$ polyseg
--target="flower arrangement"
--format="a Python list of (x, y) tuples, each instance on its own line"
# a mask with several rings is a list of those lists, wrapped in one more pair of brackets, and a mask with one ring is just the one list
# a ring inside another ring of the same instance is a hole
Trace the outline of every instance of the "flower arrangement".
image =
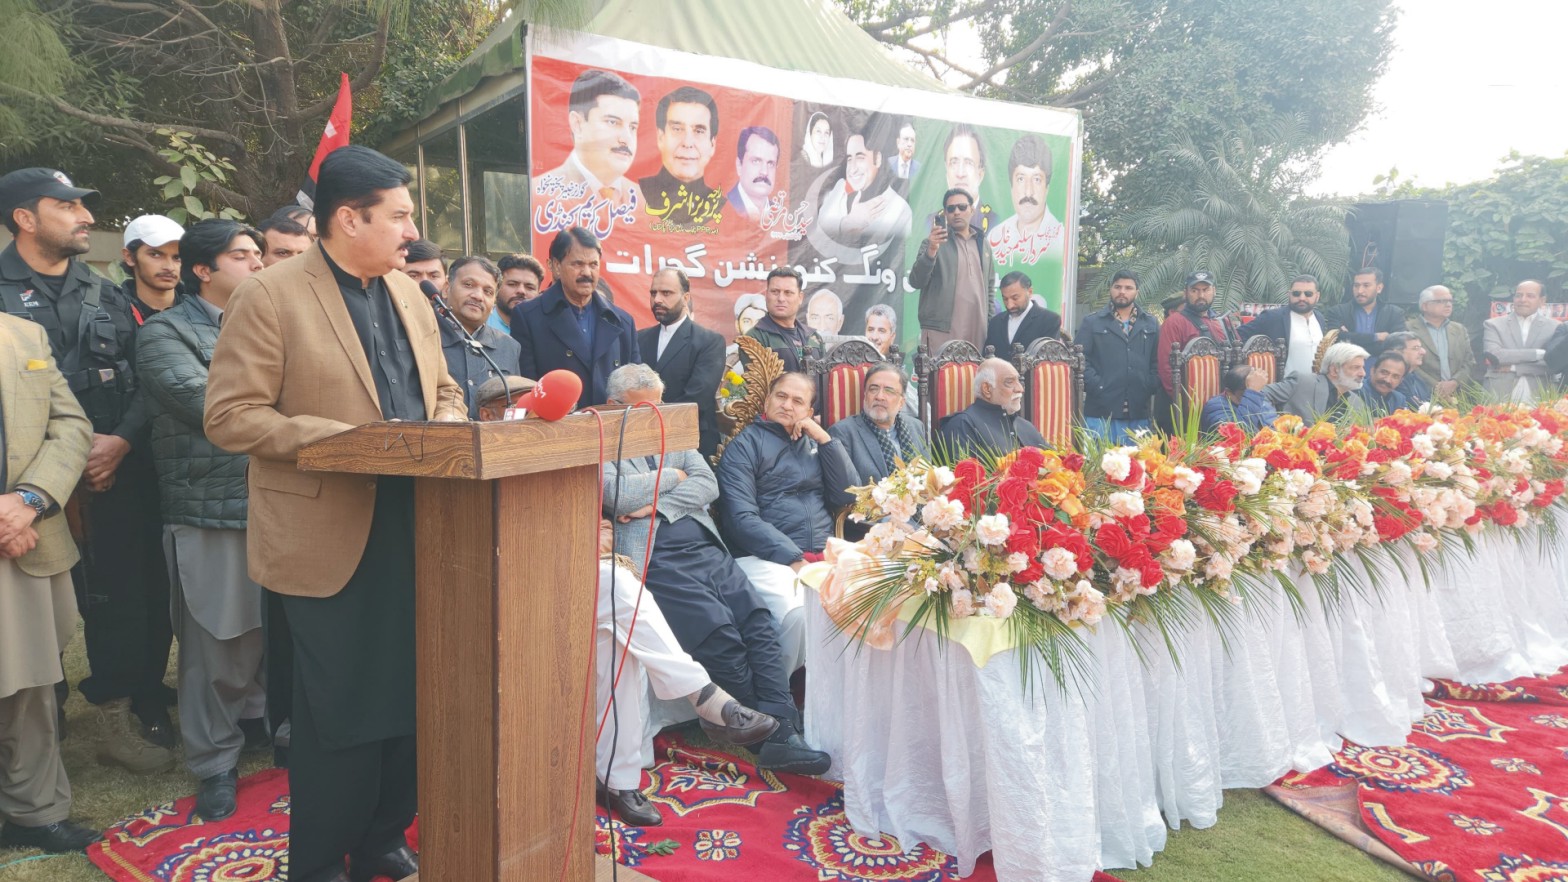
[(1108, 446), (1083, 439), (1084, 454), (1027, 448), (1006, 455), (967, 458), (947, 466), (917, 458), (875, 485), (858, 488), (851, 518), (872, 525), (863, 540), (829, 547), (838, 585), (828, 609), (840, 628), (874, 645), (890, 640), (892, 619), (904, 613), (906, 634), (926, 624), (944, 637), (954, 621), (986, 617), (1009, 629), (1026, 667), (1043, 660), (1060, 685), (1083, 660), (1080, 629), (1142, 620), (1158, 625), (1172, 648), (1170, 625), (1190, 620), (1200, 610), (1224, 626), (1252, 591), (1280, 590), (1300, 607), (1291, 570), (1310, 574), (1327, 603), (1339, 602), (1342, 587), (1358, 578), (1346, 564), (1358, 556), (1376, 580), (1377, 565), (1410, 548), (1422, 567), (1433, 550), (1469, 545), (1485, 529), (1554, 528), (1543, 511), (1561, 503), (1568, 477), (1568, 399), (1538, 406), (1482, 406), (1463, 413), (1429, 405), (1359, 425), (1304, 424), (1290, 415), (1250, 435), (1234, 424), (1207, 438), (1144, 436), (1136, 446)]

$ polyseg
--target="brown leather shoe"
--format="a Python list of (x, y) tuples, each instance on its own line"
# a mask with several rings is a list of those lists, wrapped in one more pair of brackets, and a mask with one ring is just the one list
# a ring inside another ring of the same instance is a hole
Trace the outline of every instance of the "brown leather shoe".
[(700, 720), (701, 729), (713, 740), (740, 746), (748, 746), (761, 742), (776, 731), (779, 725), (778, 721), (773, 717), (742, 705), (736, 699), (731, 699), (724, 706), (721, 713), (726, 725), (721, 726), (711, 723), (705, 719)]
[(350, 858), (349, 882), (369, 882), (379, 876), (385, 876), (397, 881), (419, 873), (419, 863), (417, 853), (405, 845), (391, 851), (377, 856), (366, 858)]
[(598, 803), (608, 811), (619, 814), (623, 822), (629, 826), (646, 827), (662, 825), (662, 815), (640, 790), (611, 790), (602, 783), (596, 783), (596, 795)]

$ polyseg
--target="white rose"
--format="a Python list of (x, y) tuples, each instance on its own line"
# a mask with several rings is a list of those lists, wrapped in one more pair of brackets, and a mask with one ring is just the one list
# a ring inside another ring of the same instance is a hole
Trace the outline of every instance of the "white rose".
[(944, 532), (951, 530), (962, 522), (965, 514), (963, 504), (959, 501), (941, 497), (925, 504), (921, 510), (922, 521), (928, 529)]
[(985, 545), (996, 546), (1004, 544), (1010, 533), (1010, 525), (1007, 516), (1002, 514), (984, 515), (977, 521), (976, 528), (977, 537)]
[(1111, 513), (1117, 517), (1132, 517), (1144, 513), (1144, 501), (1141, 494), (1122, 491), (1110, 494), (1108, 502)]
[(1429, 435), (1425, 433), (1418, 433), (1411, 438), (1412, 449), (1414, 453), (1424, 458), (1430, 458), (1436, 454), (1436, 448)]
[(1203, 480), (1202, 474), (1184, 466), (1176, 466), (1173, 470), (1173, 485), (1186, 496), (1191, 497), (1200, 486)]
[(1427, 463), (1425, 471), (1425, 475), (1436, 480), (1445, 480), (1453, 475), (1453, 468), (1446, 463), (1440, 460), (1432, 460)]
[(1046, 573), (1051, 579), (1059, 581), (1065, 580), (1077, 573), (1077, 561), (1073, 553), (1064, 548), (1057, 547), (1046, 550), (1042, 555), (1040, 559)]
[(1015, 552), (1007, 555), (1007, 565), (1010, 572), (1015, 573), (1020, 572), (1028, 567), (1029, 563), (1027, 555), (1020, 552)]
[(1102, 471), (1110, 478), (1115, 481), (1125, 481), (1131, 473), (1132, 462), (1130, 454), (1135, 448), (1119, 447), (1108, 450), (1102, 455), (1101, 466)]
[(999, 583), (990, 590), (984, 597), (984, 606), (988, 613), (996, 618), (1005, 619), (1012, 614), (1017, 604), (1017, 597), (1010, 585), (1006, 583)]
[(1192, 568), (1196, 560), (1196, 550), (1192, 542), (1185, 539), (1177, 539), (1171, 543), (1170, 547), (1161, 556), (1161, 560), (1168, 568), (1180, 571), (1186, 571)]

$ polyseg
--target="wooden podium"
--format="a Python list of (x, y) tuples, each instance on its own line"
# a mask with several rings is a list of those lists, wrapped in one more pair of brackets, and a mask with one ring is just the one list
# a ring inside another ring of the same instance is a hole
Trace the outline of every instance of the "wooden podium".
[(626, 409), (603, 408), (602, 422), (592, 414), (575, 414), (557, 421), (375, 423), (359, 427), (302, 448), (298, 460), (301, 470), (416, 477), (417, 697), (420, 877), (425, 882), (555, 882), (569, 860), (568, 880), (594, 879), (594, 708), (592, 671), (601, 459), (638, 457), (697, 447), (697, 406), (680, 404)]

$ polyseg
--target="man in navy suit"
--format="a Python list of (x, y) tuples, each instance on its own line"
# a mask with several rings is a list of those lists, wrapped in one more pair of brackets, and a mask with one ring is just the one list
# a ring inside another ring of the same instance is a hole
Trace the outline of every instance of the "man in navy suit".
[(1241, 327), (1240, 334), (1244, 340), (1263, 335), (1275, 340), (1285, 340), (1287, 344), (1287, 356), (1279, 376), (1284, 377), (1296, 372), (1311, 373), (1314, 360), (1325, 330), (1322, 316), (1315, 311), (1320, 295), (1315, 276), (1301, 274), (1292, 282), (1288, 304), (1266, 310)]
[(685, 272), (678, 268), (666, 268), (655, 273), (650, 284), (650, 308), (657, 325), (638, 332), (637, 341), (642, 363), (654, 368), (663, 382), (666, 393), (663, 400), (670, 403), (688, 402), (698, 405), (699, 450), (705, 460), (716, 452), (719, 438), (716, 419), (716, 395), (725, 367), (725, 343), (722, 335), (697, 325), (691, 314), (690, 282)]
[(736, 212), (755, 223), (760, 223), (775, 189), (781, 147), (777, 136), (770, 128), (753, 125), (742, 130), (737, 139), (737, 157), (736, 162), (737, 184), (728, 191), (727, 199)]
[(635, 326), (629, 314), (613, 305), (598, 289), (602, 252), (597, 236), (582, 226), (571, 226), (559, 232), (548, 249), (551, 269), (556, 281), (537, 298), (516, 304), (512, 313), (511, 334), (520, 344), (519, 371), (522, 376), (536, 380), (552, 370), (565, 369), (577, 374), (582, 380), (582, 393), (577, 404), (578, 408), (606, 403), (608, 376), (619, 366), (640, 361)]
[(1012, 271), (1002, 278), (1000, 288), (1005, 309), (990, 318), (985, 345), (994, 348), (994, 354), (998, 357), (1011, 360), (1014, 343), (1020, 344), (1026, 348), (1040, 337), (1060, 338), (1062, 320), (1060, 315), (1035, 302), (1030, 277), (1019, 271)]

